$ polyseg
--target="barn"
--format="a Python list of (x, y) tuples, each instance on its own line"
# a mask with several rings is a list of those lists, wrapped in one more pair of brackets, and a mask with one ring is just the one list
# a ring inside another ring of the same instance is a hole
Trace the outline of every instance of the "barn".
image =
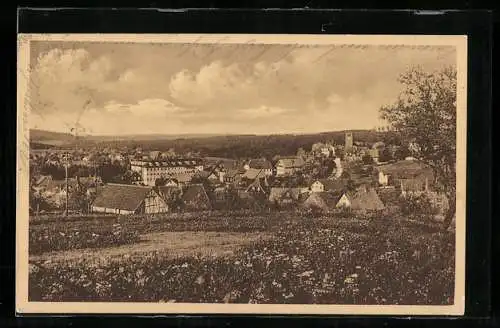
[(168, 206), (159, 194), (151, 187), (133, 185), (119, 184), (112, 184), (110, 183), (100, 188), (99, 192), (91, 206), (91, 211), (96, 213), (131, 214), (147, 214), (164, 213), (168, 211)]

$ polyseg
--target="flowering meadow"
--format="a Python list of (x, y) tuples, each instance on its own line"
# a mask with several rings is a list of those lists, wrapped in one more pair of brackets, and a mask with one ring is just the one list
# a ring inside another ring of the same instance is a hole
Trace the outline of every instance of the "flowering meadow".
[(76, 262), (47, 265), (42, 262), (30, 262), (29, 295), (30, 301), (122, 301), (145, 302), (204, 302), (219, 303), (370, 304), (447, 305), (453, 303), (454, 283), (454, 232), (442, 231), (405, 220), (377, 219), (368, 220), (348, 219), (338, 219), (330, 217), (292, 219), (288, 218), (281, 221), (273, 232), (274, 238), (238, 249), (233, 255), (214, 257), (185, 257), (173, 258), (158, 252), (152, 252), (140, 257), (122, 256), (114, 261), (81, 259)]
[(267, 231), (277, 224), (280, 213), (267, 214), (240, 213), (199, 212), (197, 213), (177, 213), (173, 215), (168, 214), (156, 216), (124, 216), (120, 217), (114, 216), (76, 217), (59, 217), (59, 219), (51, 217), (31, 220), (29, 231), (29, 251), (32, 256), (45, 252), (87, 248), (99, 248), (137, 243), (141, 234), (153, 232), (172, 231), (236, 232), (252, 232)]

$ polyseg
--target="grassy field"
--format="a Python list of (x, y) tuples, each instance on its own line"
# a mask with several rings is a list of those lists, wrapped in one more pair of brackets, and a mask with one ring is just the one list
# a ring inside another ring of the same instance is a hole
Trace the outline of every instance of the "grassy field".
[[(360, 218), (341, 218), (329, 216), (309, 218), (296, 213), (277, 213), (253, 217), (206, 217), (207, 222), (199, 222), (205, 218), (189, 216), (177, 221), (165, 218), (155, 227), (160, 230), (138, 229), (138, 239), (119, 245), (105, 244), (101, 247), (44, 251), (30, 255), (29, 297), (31, 301), (137, 301), (162, 302), (273, 303), (361, 304), (452, 304), (454, 287), (454, 234), (401, 218), (383, 218), (367, 220)], [(99, 224), (81, 224), (75, 221), (59, 225), (66, 231), (82, 227), (95, 234), (100, 228)], [(42, 231), (55, 231), (52, 222), (33, 226), (30, 234), (38, 234)], [(149, 226), (146, 222), (127, 225), (122, 221), (123, 229)], [(31, 247), (36, 248), (37, 239), (33, 237)], [(211, 226), (211, 232), (202, 230)]]

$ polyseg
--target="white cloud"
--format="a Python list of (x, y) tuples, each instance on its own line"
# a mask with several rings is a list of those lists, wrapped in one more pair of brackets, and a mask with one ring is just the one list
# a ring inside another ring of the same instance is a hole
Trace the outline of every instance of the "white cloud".
[(239, 114), (243, 115), (243, 118), (257, 119), (258, 118), (269, 118), (273, 117), (289, 112), (288, 110), (282, 108), (276, 107), (261, 106), (256, 108), (251, 108), (239, 110)]
[[(180, 49), (172, 45), (151, 48), (137, 45), (115, 45), (112, 50), (81, 44), (82, 49), (53, 50), (40, 54), (33, 73), (32, 107), (47, 120), (36, 123), (41, 126), (63, 126), (58, 122), (63, 118), (73, 122), (82, 110), (86, 110), (81, 119), (97, 130), (119, 132), (177, 130), (181, 132), (192, 132), (184, 129), (214, 131), (245, 128), (248, 119), (261, 120), (252, 129), (260, 131), (276, 131), (283, 129), (323, 130), (372, 125), (373, 120), (378, 120), (378, 107), (393, 101), (398, 93), (397, 76), (410, 65), (420, 64), (427, 69), (433, 69), (454, 61), (454, 53), (432, 49), (423, 50), (407, 48), (392, 49), (379, 47), (364, 50), (348, 47), (305, 47), (294, 50), (284, 57), (291, 47), (271, 48), (264, 56), (250, 60), (248, 54), (255, 50), (245, 49), (231, 57), (231, 63), (224, 59), (222, 47), (212, 55), (201, 58), (195, 57), (211, 50), (210, 46), (193, 52), (186, 52), (182, 59), (177, 57)], [(265, 125), (266, 118), (279, 117), (277, 121), (269, 120), (273, 124)]]

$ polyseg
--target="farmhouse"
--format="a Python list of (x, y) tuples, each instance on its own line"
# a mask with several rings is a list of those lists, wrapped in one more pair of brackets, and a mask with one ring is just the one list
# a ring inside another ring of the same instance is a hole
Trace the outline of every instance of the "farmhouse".
[(182, 200), (184, 208), (189, 211), (195, 211), (206, 210), (211, 209), (211, 203), (207, 193), (205, 189), (202, 184), (193, 184), (188, 187), (182, 196)]
[(319, 192), (311, 193), (309, 197), (304, 201), (303, 206), (307, 208), (315, 208), (327, 211), (337, 208), (348, 208), (357, 211), (364, 211), (381, 210), (385, 208), (385, 207), (374, 189), (369, 189), (361, 188), (355, 192), (342, 191), (326, 192)]
[(242, 174), (242, 178), (248, 179), (249, 180), (253, 180), (266, 177), (265, 173), (263, 169), (255, 169), (251, 168), (247, 170)]
[(338, 201), (336, 206), (340, 208), (344, 207), (359, 211), (366, 211), (381, 210), (385, 208), (385, 207), (374, 188), (359, 188), (355, 193), (349, 192), (343, 192)]
[(306, 188), (295, 188), (277, 187), (273, 187), (270, 191), (269, 198), (269, 202), (273, 204), (282, 205), (290, 205), (298, 203), (304, 195), (307, 195), (307, 193), (304, 189)]
[(408, 160), (404, 160), (393, 163), (386, 164), (375, 167), (378, 172), (382, 172), (386, 175), (390, 175), (391, 179), (395, 185), (400, 185), (400, 179), (412, 179), (419, 178), (417, 179), (426, 178), (430, 181), (433, 181), (434, 175), (432, 169), (426, 165), (422, 163), (417, 161)]
[(302, 204), (303, 208), (316, 209), (321, 210), (326, 212), (335, 209), (339, 200), (342, 195), (340, 192), (315, 192), (310, 194), (307, 198)]
[(244, 165), (245, 172), (246, 171), (250, 169), (263, 170), (263, 174), (267, 176), (271, 176), (272, 174), (273, 168), (272, 163), (265, 159), (253, 159), (249, 161)]
[(276, 166), (276, 176), (281, 176), (292, 175), (303, 168), (305, 164), (305, 161), (300, 157), (289, 157), (287, 158), (282, 158), (277, 161)]
[(264, 178), (257, 178), (247, 187), (246, 192), (253, 193), (260, 193), (265, 194), (268, 186), (267, 180), (264, 176)]
[(156, 191), (151, 187), (120, 184), (107, 184), (100, 189), (95, 200), (94, 201), (91, 206), (91, 211), (94, 212), (124, 214), (146, 214), (163, 213), (168, 211), (168, 206)]
[(231, 170), (227, 170), (226, 173), (223, 178), (225, 183), (231, 184), (240, 182), (241, 176), (238, 170), (236, 169), (229, 169)]

